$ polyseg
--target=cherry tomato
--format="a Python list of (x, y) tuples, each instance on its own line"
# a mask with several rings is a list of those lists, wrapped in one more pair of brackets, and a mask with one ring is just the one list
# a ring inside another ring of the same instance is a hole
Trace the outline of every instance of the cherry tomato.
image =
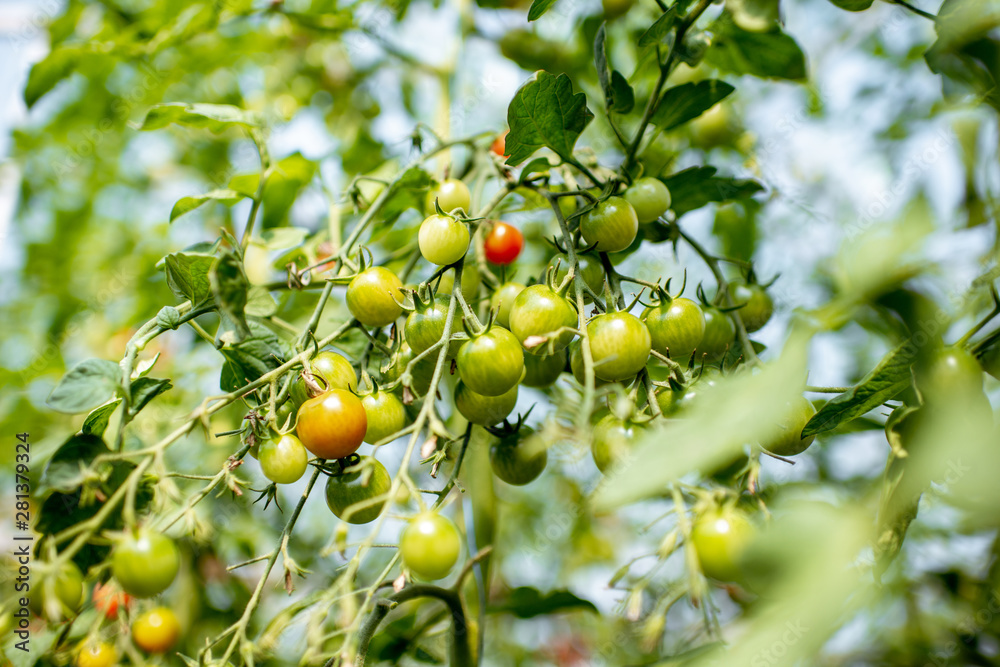
[(605, 18), (610, 21), (627, 13), (635, 3), (636, 0), (602, 0), (602, 6)]
[(125, 592), (137, 598), (146, 598), (154, 596), (166, 590), (175, 579), (180, 566), (180, 560), (177, 548), (172, 540), (165, 535), (146, 529), (140, 529), (135, 535), (129, 534), (116, 545), (112, 557), (112, 573)]
[[(605, 273), (599, 257), (590, 253), (579, 253), (577, 257), (577, 262), (584, 281), (591, 291), (598, 295), (602, 294), (604, 287)], [(558, 261), (558, 266), (555, 276), (555, 282), (558, 286), (565, 280), (569, 270), (569, 257), (561, 254), (554, 256), (547, 265), (554, 266)], [(571, 286), (568, 293), (575, 294), (575, 288)], [(589, 303), (592, 299), (585, 293), (585, 300)]]
[(638, 220), (635, 210), (624, 198), (613, 196), (601, 202), (594, 208), (583, 215), (580, 225), (581, 233), (588, 246), (596, 245), (596, 250), (600, 252), (617, 252), (628, 248), (635, 239), (638, 229)]
[[(416, 355), (437, 343), (443, 337), (449, 306), (450, 297), (439, 295), (432, 303), (424, 305), (408, 315), (404, 327), (404, 338)], [(461, 318), (457, 316), (458, 311), (456, 309), (456, 322), (460, 322)]]
[(736, 335), (735, 325), (730, 317), (725, 313), (718, 309), (710, 307), (706, 307), (702, 309), (705, 322), (705, 332), (700, 345), (697, 347), (700, 353), (707, 354), (710, 360), (718, 360), (734, 342)]
[(753, 332), (759, 330), (770, 320), (774, 309), (773, 302), (763, 287), (757, 284), (744, 284), (740, 283), (731, 286), (731, 295), (736, 305), (741, 306), (737, 311), (740, 315), (747, 332)]
[(979, 357), (979, 361), (983, 369), (994, 378), (1000, 379), (1000, 343), (995, 343), (981, 352)]
[(587, 329), (594, 366), (595, 375), (603, 380), (612, 381), (626, 380), (634, 376), (646, 366), (651, 349), (651, 337), (648, 328), (635, 316), (626, 312), (614, 312), (594, 316), (587, 325)]
[(703, 573), (707, 576), (720, 581), (739, 581), (742, 577), (740, 562), (754, 534), (753, 526), (745, 514), (734, 508), (712, 508), (701, 513), (694, 521), (691, 531), (691, 541)]
[(516, 405), (518, 393), (518, 388), (516, 384), (505, 393), (499, 396), (486, 396), (474, 392), (466, 386), (463, 382), (459, 381), (456, 385), (454, 397), (456, 406), (460, 414), (471, 423), (486, 426), (497, 424), (502, 421), (512, 413)]
[(334, 389), (307, 401), (300, 407), (297, 420), (297, 433), (303, 444), (312, 454), (323, 459), (340, 459), (348, 456), (356, 451), (363, 441), (367, 428), (367, 417), (361, 400), (349, 391)]
[(165, 653), (175, 645), (180, 635), (181, 627), (176, 615), (171, 609), (164, 607), (158, 607), (144, 613), (134, 620), (131, 627), (133, 641), (139, 648), (148, 653)]
[(663, 414), (669, 416), (683, 410), (690, 410), (692, 406), (701, 401), (705, 391), (718, 385), (719, 372), (715, 372), (705, 372), (692, 383), (686, 386), (680, 391), (673, 391), (662, 389), (657, 395), (657, 399)]
[(706, 329), (706, 323), (701, 308), (694, 302), (685, 298), (676, 298), (646, 309), (643, 313), (643, 318), (651, 336), (652, 349), (665, 354), (669, 352), (672, 359), (679, 361), (687, 360), (695, 349), (700, 346)]
[(367, 419), (367, 427), (364, 442), (371, 444), (375, 444), (400, 431), (406, 426), (407, 418), (405, 407), (398, 397), (392, 393), (377, 389), (362, 397), (362, 401)]
[[(509, 318), (511, 331), (523, 345), (528, 338), (544, 336), (565, 327), (575, 328), (579, 325), (576, 311), (568, 300), (544, 284), (536, 284), (526, 288), (514, 299)], [(572, 331), (564, 331), (548, 341), (555, 350), (559, 350), (566, 347), (575, 335)], [(544, 354), (550, 352), (550, 344), (536, 345), (528, 350), (535, 354)]]
[(357, 375), (350, 361), (338, 353), (330, 351), (320, 351), (309, 363), (310, 372), (316, 377), (321, 380), (320, 384), (329, 389), (349, 389), (353, 391), (357, 391)]
[(430, 213), (435, 213), (435, 198), (440, 209), (447, 213), (457, 209), (462, 209), (469, 213), (471, 202), (471, 194), (465, 183), (458, 179), (446, 179), (430, 190), (426, 200), (426, 210)]
[(524, 362), (525, 374), (521, 382), (524, 386), (542, 388), (552, 385), (566, 368), (566, 351), (558, 351), (551, 355), (525, 355)]
[(53, 621), (62, 621), (73, 617), (81, 610), (85, 597), (85, 592), (82, 573), (74, 563), (70, 561), (61, 565), (57, 573), (52, 576), (41, 577), (38, 584), (33, 584), (29, 596), (29, 607), (36, 614)]
[[(415, 364), (411, 371), (412, 384), (410, 388), (419, 395), (424, 395), (429, 388), (432, 380), (437, 358), (434, 354), (430, 354)], [(392, 364), (383, 374), (383, 380), (387, 383), (394, 382), (402, 377), (404, 371), (409, 363), (415, 356), (408, 344), (404, 342), (395, 357)]]
[(545, 469), (547, 462), (547, 449), (544, 442), (529, 428), (522, 427), (515, 432), (504, 434), (491, 446), (490, 453), (491, 466), (497, 477), (509, 484), (517, 486), (525, 485), (536, 479)]
[(346, 300), (351, 314), (366, 327), (383, 327), (395, 321), (403, 313), (400, 304), (404, 297), (401, 291), (402, 283), (393, 272), (383, 267), (376, 266), (367, 268), (352, 279), (347, 289)]
[(299, 438), (291, 434), (287, 434), (268, 440), (260, 444), (258, 455), (262, 472), (270, 481), (281, 484), (290, 484), (299, 480), (304, 474), (308, 466), (308, 453)]
[(634, 209), (640, 224), (650, 223), (657, 220), (667, 212), (671, 204), (671, 196), (669, 190), (665, 184), (657, 178), (645, 177), (637, 180), (625, 191), (624, 198)]
[(946, 347), (931, 352), (926, 358), (918, 363), (916, 369), (916, 377), (917, 385), (924, 397), (933, 401), (941, 398), (955, 400), (961, 400), (975, 394), (983, 394), (983, 373), (980, 364), (971, 353), (960, 347)]
[(741, 133), (738, 122), (731, 113), (727, 105), (717, 104), (692, 121), (689, 126), (692, 144), (704, 149), (731, 145), (737, 140)]
[(499, 157), (504, 158), (510, 157), (506, 154), (505, 141), (506, 137), (509, 131), (506, 130), (495, 138), (490, 147), (490, 151)]
[(451, 520), (434, 512), (425, 512), (414, 517), (404, 529), (400, 537), (399, 550), (404, 566), (414, 574), (424, 579), (435, 580), (447, 576), (457, 562), (461, 547), (461, 539), (458, 529)]
[(457, 367), (460, 378), (470, 390), (485, 396), (499, 396), (507, 392), (518, 383), (524, 371), (524, 354), (516, 337), (508, 330), (498, 326), (494, 326), (484, 333), (474, 337), (462, 346), (457, 357)]
[(801, 453), (807, 449), (815, 439), (815, 435), (811, 435), (806, 438), (801, 437), (802, 431), (810, 419), (816, 414), (816, 410), (812, 403), (803, 397), (799, 397), (788, 403), (782, 419), (771, 431), (767, 436), (761, 439), (761, 445), (769, 452), (782, 456), (793, 456)]
[(121, 608), (127, 609), (131, 606), (132, 600), (131, 596), (121, 591), (112, 583), (103, 584), (98, 582), (94, 587), (92, 597), (96, 609), (104, 615), (106, 619), (111, 620), (117, 619), (119, 610)]
[(493, 293), (490, 302), (491, 308), (496, 311), (495, 322), (501, 326), (510, 329), (509, 316), (515, 299), (525, 288), (524, 284), (513, 282), (509, 282), (504, 284)]
[(111, 667), (116, 664), (118, 657), (117, 651), (111, 643), (103, 642), (90, 642), (80, 645), (76, 656), (75, 663), (78, 667)]
[(599, 470), (605, 475), (616, 466), (628, 460), (636, 435), (636, 427), (630, 422), (623, 421), (612, 414), (608, 414), (600, 419), (593, 429), (591, 447), (592, 457)]
[[(463, 297), (469, 304), (473, 304), (477, 302), (479, 291), (481, 285), (482, 279), (475, 261), (467, 257), (463, 270), (461, 284), (461, 292)], [(437, 293), (443, 295), (451, 295), (454, 284), (454, 269), (448, 269), (441, 277)]]
[[(582, 351), (582, 343), (580, 339), (576, 339), (570, 344), (569, 348), (570, 366), (572, 374), (579, 384), (585, 386), (585, 364)], [(608, 383), (595, 375), (595, 387)]]
[(499, 265), (508, 265), (514, 262), (519, 256), (524, 244), (524, 237), (516, 227), (500, 221), (494, 221), (484, 241), (484, 248), (485, 256), (488, 262)]
[(469, 247), (470, 237), (468, 226), (459, 220), (446, 216), (432, 214), (421, 223), (418, 233), (418, 244), (422, 256), (432, 263), (443, 266), (452, 264), (462, 259)]
[[(332, 513), (346, 522), (359, 525), (374, 521), (381, 513), (391, 487), (391, 477), (383, 465), (374, 458), (367, 456), (360, 456), (358, 462), (351, 465), (349, 470), (338, 475), (332, 475), (328, 478), (325, 491), (327, 504)], [(379, 497), (383, 499), (373, 503), (367, 502)]]

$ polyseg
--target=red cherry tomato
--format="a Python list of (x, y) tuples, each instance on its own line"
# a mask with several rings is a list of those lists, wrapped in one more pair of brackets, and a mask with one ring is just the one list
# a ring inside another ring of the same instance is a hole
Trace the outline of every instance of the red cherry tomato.
[(508, 131), (505, 131), (496, 137), (490, 147), (491, 152), (492, 152), (499, 157), (504, 158), (510, 157), (506, 154), (505, 141)]
[(113, 620), (117, 619), (120, 608), (128, 608), (131, 604), (133, 598), (110, 583), (106, 584), (96, 583), (94, 587), (92, 597), (95, 607), (109, 620)]
[(515, 261), (523, 248), (524, 242), (523, 236), (518, 229), (504, 222), (495, 221), (484, 242), (485, 258), (491, 263), (501, 265), (508, 265)]

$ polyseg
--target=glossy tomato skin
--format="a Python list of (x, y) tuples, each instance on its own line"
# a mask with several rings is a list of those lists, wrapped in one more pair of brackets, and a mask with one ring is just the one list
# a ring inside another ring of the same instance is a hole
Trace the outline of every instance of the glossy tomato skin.
[(147, 598), (152, 597), (166, 590), (176, 577), (180, 564), (178, 551), (173, 541), (165, 535), (141, 528), (136, 535), (129, 534), (115, 546), (112, 558), (112, 573), (125, 592), (136, 598)]
[(594, 316), (587, 325), (587, 329), (596, 376), (606, 381), (619, 381), (631, 378), (644, 368), (648, 360), (652, 344), (649, 330), (638, 318), (628, 312), (613, 312)]
[(547, 450), (540, 438), (534, 436), (532, 429), (522, 427), (519, 431), (502, 436), (491, 446), (490, 453), (491, 466), (497, 477), (509, 484), (517, 486), (525, 485), (535, 480), (545, 469), (547, 462)]
[(395, 394), (378, 389), (362, 397), (362, 404), (365, 410), (367, 421), (367, 427), (364, 442), (371, 444), (379, 442), (403, 429), (407, 423), (407, 416), (405, 408), (402, 402)]
[(551, 355), (525, 355), (524, 362), (525, 374), (520, 383), (526, 386), (537, 388), (543, 388), (552, 385), (566, 368), (566, 351), (558, 351)]
[(470, 236), (468, 226), (457, 219), (432, 213), (421, 223), (418, 233), (418, 244), (422, 256), (430, 262), (440, 266), (452, 265), (464, 257), (469, 248)]
[(367, 417), (361, 400), (349, 391), (334, 389), (306, 401), (299, 409), (297, 420), (297, 434), (303, 445), (314, 455), (323, 459), (339, 459), (344, 458), (355, 452), (363, 441), (367, 428)]
[(132, 603), (132, 597), (121, 591), (112, 583), (103, 584), (98, 582), (94, 587), (92, 597), (96, 609), (104, 615), (107, 620), (116, 620), (120, 609), (128, 609)]
[(385, 499), (376, 503), (352, 509), (354, 505), (388, 494), (391, 487), (391, 477), (383, 465), (373, 457), (361, 456), (358, 463), (351, 466), (352, 468), (363, 465), (372, 472), (366, 481), (362, 467), (328, 477), (325, 491), (327, 504), (332, 513), (343, 520), (356, 525), (365, 524), (375, 520), (381, 513), (385, 505)]
[(175, 645), (180, 636), (181, 629), (179, 621), (175, 613), (167, 607), (158, 607), (142, 614), (132, 622), (132, 639), (139, 648), (148, 653), (160, 654), (165, 653)]
[(718, 360), (734, 342), (736, 337), (736, 327), (732, 320), (727, 314), (716, 308), (707, 307), (702, 309), (705, 322), (705, 331), (701, 343), (698, 348), (699, 352), (707, 354), (710, 360)]
[(602, 473), (606, 474), (616, 466), (627, 461), (636, 436), (636, 428), (631, 422), (623, 421), (612, 414), (608, 414), (601, 418), (594, 427), (592, 435), (591, 450), (593, 459), (598, 468)]
[(493, 294), (490, 301), (491, 307), (496, 312), (495, 322), (501, 326), (510, 329), (509, 318), (513, 303), (517, 296), (525, 289), (525, 285), (515, 282), (507, 282), (500, 286)]
[(454, 397), (456, 406), (460, 414), (473, 424), (488, 426), (496, 424), (502, 421), (512, 413), (516, 405), (518, 393), (518, 384), (500, 396), (485, 396), (472, 391), (460, 380), (456, 385)]
[(816, 414), (816, 410), (812, 403), (803, 397), (798, 397), (788, 403), (782, 419), (760, 443), (769, 452), (782, 456), (795, 456), (805, 451), (815, 439), (814, 434), (802, 439), (801, 434), (803, 429), (811, 418)]
[[(404, 338), (416, 355), (436, 344), (442, 338), (445, 328), (449, 306), (450, 297), (442, 295), (435, 298), (434, 302), (422, 310), (417, 310), (409, 314), (404, 325)], [(456, 314), (456, 321), (461, 321)]]
[(261, 443), (258, 454), (262, 472), (270, 481), (280, 484), (290, 484), (296, 482), (303, 476), (308, 466), (308, 453), (299, 438), (291, 434), (285, 434)]
[(494, 221), (484, 241), (484, 253), (488, 262), (499, 265), (509, 265), (517, 259), (523, 249), (524, 239), (520, 231), (515, 227), (501, 221)]
[(486, 332), (474, 337), (462, 346), (457, 357), (457, 367), (460, 378), (471, 391), (487, 396), (499, 396), (507, 392), (518, 383), (524, 371), (524, 356), (520, 343), (509, 330), (495, 326)]
[(951, 346), (931, 351), (916, 367), (916, 378), (917, 386), (926, 399), (933, 400), (942, 399), (960, 400), (983, 393), (983, 373), (980, 364), (972, 354), (963, 348)]
[(366, 327), (383, 327), (395, 321), (402, 314), (402, 308), (399, 304), (403, 301), (402, 284), (398, 277), (391, 271), (383, 267), (375, 266), (366, 269), (354, 277), (349, 284), (346, 295), (347, 305), (352, 315)]
[(445, 179), (428, 193), (426, 201), (426, 209), (429, 214), (435, 213), (435, 199), (442, 211), (447, 213), (457, 209), (462, 209), (469, 213), (471, 202), (471, 194), (465, 183), (458, 179)]
[(720, 581), (731, 582), (739, 581), (743, 578), (740, 562), (754, 534), (753, 525), (744, 513), (734, 508), (713, 508), (702, 513), (694, 520), (691, 531), (691, 541), (703, 573), (707, 576)]
[(31, 593), (29, 597), (29, 607), (36, 615), (44, 617), (54, 621), (59, 621), (71, 618), (79, 612), (85, 599), (85, 591), (83, 581), (83, 576), (79, 568), (72, 562), (65, 562), (54, 577), (40, 579), (38, 584), (32, 584)]
[(428, 512), (415, 516), (403, 530), (400, 539), (399, 548), (404, 566), (414, 574), (423, 579), (434, 580), (440, 579), (448, 575), (458, 560), (461, 547), (461, 539), (458, 529), (452, 521), (436, 513)]
[[(576, 339), (570, 344), (569, 349), (570, 368), (574, 377), (580, 385), (585, 386), (585, 362), (583, 357), (582, 344), (581, 339)], [(608, 383), (595, 375), (595, 386), (601, 386)]]
[(770, 319), (773, 314), (774, 308), (773, 301), (764, 288), (756, 284), (740, 284), (732, 285), (732, 297), (736, 306), (742, 306), (737, 311), (740, 315), (747, 332), (754, 332), (762, 328)]
[[(529, 337), (545, 335), (565, 327), (575, 328), (579, 325), (576, 311), (568, 300), (544, 284), (537, 284), (525, 288), (515, 299), (509, 316), (510, 330), (523, 345)], [(555, 351), (566, 347), (575, 335), (572, 331), (564, 331), (550, 341)], [(547, 354), (550, 350), (550, 344), (546, 343), (529, 349), (532, 354)]]
[(329, 350), (319, 352), (309, 363), (311, 373), (316, 377), (322, 380), (321, 385), (325, 384), (325, 388), (349, 389), (356, 391), (358, 386), (357, 375), (350, 361), (338, 353)]
[(75, 663), (77, 667), (111, 667), (117, 663), (118, 655), (114, 646), (106, 642), (88, 642), (80, 645), (76, 656)]
[(671, 204), (671, 196), (669, 190), (665, 184), (657, 178), (645, 177), (637, 180), (625, 191), (624, 198), (634, 209), (640, 224), (644, 224), (654, 222), (666, 213)]
[(669, 354), (673, 360), (682, 362), (688, 359), (694, 350), (701, 345), (706, 329), (705, 316), (697, 303), (685, 298), (676, 298), (667, 302), (663, 302), (644, 311), (643, 318), (650, 333), (653, 349), (664, 354)]
[[(473, 304), (477, 302), (482, 279), (475, 261), (470, 257), (467, 256), (463, 269), (461, 284), (461, 292), (463, 297), (469, 304)], [(438, 294), (445, 295), (451, 295), (454, 285), (454, 281), (455, 269), (448, 269), (441, 277), (438, 289)]]
[[(605, 273), (599, 257), (591, 253), (578, 253), (577, 262), (585, 284), (597, 295), (601, 295), (604, 289)], [(560, 254), (555, 256), (549, 261), (548, 266), (555, 266), (558, 261), (558, 266), (555, 276), (555, 283), (559, 286), (568, 274), (570, 262), (567, 255)], [(575, 295), (575, 287), (571, 286), (568, 290), (568, 294)], [(585, 299), (589, 304), (591, 297), (585, 291)]]
[(618, 252), (628, 248), (635, 239), (638, 231), (638, 219), (635, 211), (629, 203), (622, 197), (613, 196), (601, 202), (582, 217), (580, 227), (584, 240), (588, 246), (596, 246), (597, 252)]

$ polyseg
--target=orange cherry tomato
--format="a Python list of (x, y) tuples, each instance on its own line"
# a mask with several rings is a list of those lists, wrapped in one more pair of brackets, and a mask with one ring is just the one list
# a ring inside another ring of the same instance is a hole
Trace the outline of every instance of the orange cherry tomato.
[(315, 456), (325, 459), (339, 459), (344, 458), (355, 452), (363, 442), (367, 428), (367, 417), (361, 399), (347, 390), (335, 389), (305, 401), (298, 410), (297, 432), (302, 444)]

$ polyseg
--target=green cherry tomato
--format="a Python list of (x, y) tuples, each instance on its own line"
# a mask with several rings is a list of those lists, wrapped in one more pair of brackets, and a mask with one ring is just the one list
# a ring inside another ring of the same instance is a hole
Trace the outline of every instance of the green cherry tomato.
[(931, 352), (916, 368), (916, 377), (917, 385), (924, 397), (933, 401), (941, 398), (955, 400), (969, 397), (974, 394), (982, 394), (983, 386), (983, 376), (982, 367), (971, 353), (960, 347), (945, 347)]
[(669, 352), (670, 357), (677, 361), (687, 360), (695, 349), (700, 347), (706, 328), (705, 318), (699, 304), (685, 298), (675, 298), (668, 302), (663, 302), (644, 311), (643, 318), (651, 336), (652, 349), (665, 354)]
[[(573, 375), (580, 385), (585, 386), (585, 364), (582, 349), (582, 343), (580, 339), (576, 339), (569, 345), (570, 368)], [(595, 375), (595, 386), (601, 386), (608, 383)]]
[[(471, 305), (477, 302), (482, 279), (475, 261), (467, 257), (463, 270), (461, 284), (461, 290), (463, 298)], [(454, 285), (454, 269), (448, 269), (440, 278), (439, 286), (437, 292), (442, 295), (451, 295)]]
[(469, 247), (470, 237), (469, 230), (466, 224), (448, 216), (432, 214), (421, 223), (418, 233), (418, 244), (422, 256), (429, 261), (440, 266), (450, 265), (462, 259)]
[[(350, 361), (338, 353), (330, 351), (320, 351), (308, 364), (309, 370), (321, 388), (328, 389), (341, 389), (357, 391), (357, 375)], [(303, 378), (299, 375), (293, 383), (290, 392), (295, 409), (311, 397), (308, 389)], [(284, 423), (279, 415), (279, 424)]]
[[(437, 358), (434, 354), (430, 354), (415, 364), (411, 371), (412, 383), (410, 388), (419, 395), (424, 395), (429, 388), (432, 380)], [(392, 365), (381, 375), (386, 383), (394, 382), (402, 377), (404, 371), (409, 363), (415, 356), (408, 344), (404, 342), (395, 356)]]
[[(409, 314), (404, 325), (404, 336), (411, 349), (417, 354), (429, 348), (440, 340), (444, 332), (449, 306), (450, 297), (440, 295), (430, 304)], [(456, 323), (460, 323), (460, 318), (456, 318)]]
[(516, 384), (505, 393), (499, 396), (485, 396), (472, 391), (460, 380), (456, 385), (454, 397), (456, 406), (460, 414), (471, 423), (486, 426), (494, 425), (502, 421), (512, 413), (516, 405), (518, 393), (518, 388)]
[(635, 210), (624, 198), (612, 196), (600, 203), (594, 208), (583, 215), (580, 226), (583, 237), (588, 246), (595, 246), (598, 252), (617, 252), (628, 248), (635, 239), (638, 229), (638, 220)]
[(699, 352), (707, 354), (710, 360), (718, 360), (734, 342), (736, 335), (736, 328), (731, 318), (725, 313), (718, 309), (710, 307), (704, 307), (703, 312), (705, 323), (705, 331), (701, 343), (698, 347)]
[(177, 549), (173, 541), (165, 535), (141, 528), (136, 535), (128, 535), (115, 546), (112, 558), (112, 573), (125, 592), (134, 597), (143, 598), (152, 597), (166, 590), (174, 580), (179, 569), (180, 561)]
[(260, 445), (258, 456), (263, 474), (271, 481), (280, 484), (290, 484), (299, 480), (305, 472), (308, 464), (308, 452), (299, 439), (291, 434), (286, 434), (279, 437), (265, 441)]
[(399, 544), (399, 550), (404, 566), (414, 574), (423, 579), (434, 580), (447, 576), (458, 560), (461, 544), (460, 534), (454, 523), (447, 518), (432, 512), (427, 512), (415, 516), (402, 531)]
[(346, 390), (334, 389), (304, 402), (298, 411), (297, 424), (297, 433), (304, 446), (314, 455), (323, 459), (339, 459), (344, 458), (355, 452), (363, 442), (367, 429), (367, 417), (361, 400), (354, 394)]
[(39, 583), (35, 584), (33, 578), (31, 586), (31, 593), (28, 597), (30, 609), (37, 615), (53, 621), (61, 621), (74, 617), (80, 610), (84, 602), (85, 592), (82, 572), (72, 561), (62, 564), (55, 575), (41, 578)]
[(706, 149), (727, 145), (731, 145), (737, 140), (741, 133), (738, 120), (731, 113), (728, 105), (717, 104), (693, 120), (689, 126), (692, 144), (698, 147)]
[(376, 266), (367, 268), (352, 279), (347, 289), (346, 300), (351, 314), (366, 327), (383, 327), (395, 321), (403, 313), (400, 304), (404, 297), (401, 291), (402, 283), (393, 272), (383, 267)]
[[(582, 253), (577, 255), (578, 265), (585, 284), (597, 295), (601, 295), (604, 289), (605, 273), (599, 257), (591, 253)], [(555, 276), (555, 283), (559, 286), (569, 273), (569, 259), (567, 255), (555, 255), (549, 262), (547, 266), (555, 266), (558, 261), (558, 266)], [(570, 286), (568, 294), (575, 294), (575, 288)], [(585, 299), (588, 303), (592, 300), (585, 292)]]
[(491, 297), (490, 302), (491, 307), (496, 313), (495, 322), (501, 326), (510, 329), (509, 316), (515, 299), (525, 288), (524, 284), (513, 282), (506, 282), (495, 291)]
[(368, 523), (376, 519), (384, 508), (386, 499), (360, 507), (356, 506), (389, 493), (391, 486), (391, 478), (385, 467), (377, 460), (368, 456), (360, 456), (358, 463), (351, 465), (347, 472), (330, 476), (327, 481), (325, 491), (327, 504), (332, 513), (346, 522), (359, 525)]
[(803, 452), (810, 446), (815, 439), (814, 434), (805, 438), (801, 437), (802, 431), (810, 419), (816, 414), (816, 410), (812, 403), (803, 397), (798, 397), (788, 403), (782, 419), (771, 431), (767, 436), (761, 439), (761, 444), (767, 451), (780, 456), (794, 456)]
[(631, 378), (644, 368), (648, 360), (651, 349), (651, 337), (648, 328), (635, 316), (626, 312), (613, 312), (594, 316), (587, 325), (587, 329), (594, 366), (595, 375), (601, 379), (609, 381), (619, 381)]
[(543, 441), (529, 428), (523, 427), (514, 432), (502, 435), (491, 447), (490, 452), (491, 467), (498, 478), (509, 484), (517, 486), (525, 485), (536, 479), (545, 469), (547, 462), (547, 449)]
[(526, 386), (537, 388), (543, 388), (552, 385), (566, 368), (566, 351), (558, 351), (551, 355), (525, 355), (524, 362), (525, 374), (520, 383)]
[(703, 573), (707, 576), (720, 581), (739, 581), (742, 577), (740, 562), (754, 534), (753, 526), (745, 514), (734, 508), (713, 508), (702, 513), (695, 519), (691, 531), (691, 541)]
[[(515, 298), (509, 317), (510, 329), (522, 345), (528, 338), (544, 336), (565, 327), (575, 328), (578, 324), (577, 313), (569, 301), (544, 284), (536, 284), (526, 288)], [(564, 331), (549, 341), (555, 351), (566, 347), (575, 335), (572, 331)], [(534, 354), (544, 354), (550, 351), (550, 344), (541, 344), (528, 349)]]
[(367, 417), (367, 427), (364, 442), (371, 444), (379, 442), (403, 429), (407, 423), (407, 416), (405, 408), (402, 402), (395, 394), (377, 389), (362, 397), (361, 401)]
[(632, 423), (621, 420), (612, 414), (608, 414), (601, 418), (595, 426), (592, 433), (591, 450), (593, 459), (598, 468), (602, 473), (606, 474), (615, 466), (627, 460), (636, 435), (636, 428)]
[(762, 328), (770, 319), (773, 314), (774, 308), (773, 301), (764, 288), (757, 284), (746, 284), (740, 283), (732, 286), (732, 297), (736, 305), (741, 306), (737, 311), (740, 315), (747, 332), (754, 332)]
[(520, 343), (510, 331), (496, 325), (484, 333), (474, 337), (462, 346), (457, 357), (457, 367), (460, 378), (470, 390), (485, 396), (499, 396), (507, 392), (518, 383), (524, 371), (524, 356)]
[(431, 214), (435, 213), (435, 200), (442, 211), (447, 213), (460, 208), (468, 212), (471, 204), (471, 194), (465, 183), (458, 179), (446, 179), (430, 190), (426, 199), (426, 211)]
[(604, 13), (605, 20), (612, 20), (627, 13), (632, 7), (637, 0), (602, 0), (602, 6)]
[(639, 224), (650, 223), (658, 219), (667, 212), (671, 204), (671, 196), (669, 190), (665, 184), (657, 178), (645, 177), (637, 180), (624, 192), (624, 199), (634, 208)]

